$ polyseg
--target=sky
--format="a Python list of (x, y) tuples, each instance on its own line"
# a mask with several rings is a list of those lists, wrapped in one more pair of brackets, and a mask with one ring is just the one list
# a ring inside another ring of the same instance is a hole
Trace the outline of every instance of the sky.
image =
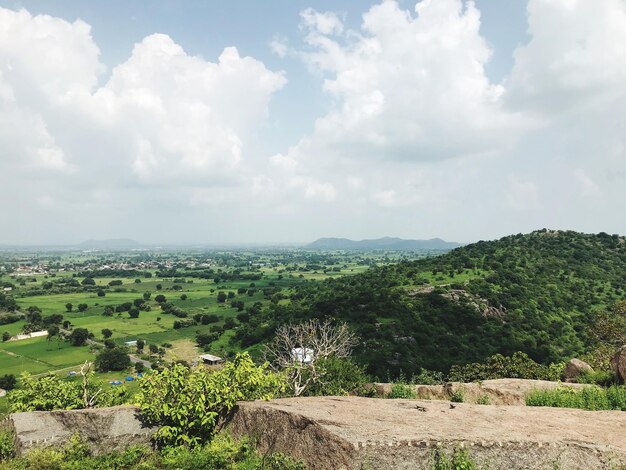
[(545, 228), (626, 234), (626, 19), (626, 0), (385, 0), (380, 2), (339, 0), (177, 1), (0, 0), (0, 244), (68, 244), (90, 239), (131, 238), (144, 243), (299, 243), (322, 237), (373, 238), (388, 236), (468, 242)]

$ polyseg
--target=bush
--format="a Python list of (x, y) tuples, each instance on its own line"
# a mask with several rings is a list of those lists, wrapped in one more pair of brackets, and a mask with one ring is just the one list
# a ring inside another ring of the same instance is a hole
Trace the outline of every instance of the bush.
[[(21, 387), (8, 393), (8, 400), (12, 412), (64, 410), (85, 408), (82, 382), (64, 380), (54, 374), (34, 379), (27, 372), (21, 375), (22, 383)], [(96, 398), (94, 402), (96, 407), (114, 406), (124, 404), (128, 402), (129, 397), (124, 387), (118, 387), (114, 389), (107, 388), (100, 390), (96, 384), (88, 383), (88, 396)]]
[(527, 395), (525, 403), (529, 406), (544, 406), (555, 407), (576, 408), (594, 411), (597, 410), (617, 410), (626, 411), (626, 386), (612, 386), (606, 389), (596, 386), (590, 386), (577, 390), (570, 387), (563, 386), (550, 390), (543, 389), (539, 390), (534, 390)]
[(321, 380), (309, 386), (303, 395), (316, 396), (347, 395), (352, 392), (361, 393), (363, 389), (370, 379), (362, 367), (357, 365), (349, 358), (341, 358), (329, 357), (329, 358), (319, 358), (317, 365), (323, 372)]
[(389, 398), (394, 399), (416, 399), (416, 394), (415, 387), (411, 385), (403, 383), (393, 383), (391, 391)]
[(610, 371), (597, 371), (583, 370), (576, 379), (577, 383), (598, 385), (603, 387), (607, 387), (613, 385), (615, 385), (619, 382), (615, 373)]
[(235, 405), (238, 400), (269, 399), (285, 390), (285, 382), (283, 377), (269, 371), (267, 364), (257, 367), (247, 353), (238, 354), (233, 361), (228, 363), (221, 370), (210, 372), (203, 368), (190, 369), (180, 364), (175, 364), (171, 367), (160, 372), (154, 372), (140, 382), (140, 391), (137, 397), (143, 415), (149, 423), (160, 426), (154, 437), (158, 445), (189, 445), (194, 446), (212, 440), (216, 426)]
[(534, 361), (526, 354), (519, 351), (508, 357), (498, 354), (490, 357), (483, 363), (472, 363), (464, 365), (453, 365), (448, 376), (449, 381), (468, 382), (475, 382), (485, 380), (505, 378), (535, 379), (556, 381), (560, 380), (564, 367), (564, 363), (552, 364), (548, 366), (540, 364)]
[(0, 377), (0, 389), (3, 389), (9, 391), (15, 388), (17, 381), (15, 375), (11, 374), (5, 374), (4, 376)]
[(438, 449), (432, 454), (430, 470), (474, 470), (487, 469), (487, 466), (480, 466), (475, 463), (467, 451), (458, 449), (453, 451), (452, 455), (448, 455), (442, 450)]
[(452, 392), (450, 401), (458, 403), (463, 403), (464, 401), (465, 395), (465, 391), (463, 387), (458, 388)]
[(14, 446), (13, 435), (10, 431), (6, 430), (0, 429), (0, 462), (7, 459), (13, 457), (15, 451)]

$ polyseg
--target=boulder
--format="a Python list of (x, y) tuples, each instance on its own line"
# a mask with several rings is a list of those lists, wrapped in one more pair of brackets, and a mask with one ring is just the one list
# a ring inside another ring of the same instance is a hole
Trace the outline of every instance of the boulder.
[(612, 368), (616, 374), (622, 381), (626, 381), (626, 346), (622, 346), (617, 352), (614, 356), (611, 362)]
[(78, 434), (86, 441), (93, 453), (97, 455), (125, 449), (129, 446), (139, 444), (150, 445), (152, 435), (157, 429), (144, 425), (136, 407), (124, 406), (116, 407), (49, 412), (41, 411), (18, 413), (11, 414), (7, 420), (15, 435), (16, 452), (21, 456), (30, 449), (38, 447), (63, 446), (74, 434)]
[(576, 381), (581, 372), (586, 371), (593, 371), (593, 368), (587, 363), (579, 359), (573, 358), (565, 364), (564, 374), (564, 378), (566, 382), (571, 382)]

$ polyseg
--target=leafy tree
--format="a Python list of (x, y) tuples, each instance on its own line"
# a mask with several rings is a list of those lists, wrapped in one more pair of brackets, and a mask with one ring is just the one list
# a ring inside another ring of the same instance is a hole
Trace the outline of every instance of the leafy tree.
[(139, 309), (138, 309), (134, 307), (130, 309), (129, 309), (128, 313), (130, 318), (138, 318), (139, 316)]
[(182, 294), (180, 297), (180, 299), (184, 301), (185, 299), (186, 301), (188, 297), (187, 294)]
[(5, 342), (11, 339), (12, 336), (10, 332), (6, 331), (2, 333), (2, 341)]
[(160, 304), (167, 302), (165, 295), (161, 294), (159, 294), (155, 296), (155, 301)]
[(80, 346), (84, 345), (89, 337), (89, 331), (84, 328), (77, 328), (72, 331), (69, 337), (70, 341), (73, 346)]
[(106, 293), (103, 289), (99, 289), (97, 292), (97, 296), (99, 297), (103, 297), (107, 294)]
[(105, 328), (101, 330), (102, 336), (106, 339), (110, 338), (111, 337), (113, 333), (110, 329), (106, 328)]
[(130, 366), (130, 357), (126, 350), (118, 347), (108, 348), (101, 351), (95, 358), (95, 369), (100, 372), (119, 371), (126, 369)]
[(227, 297), (226, 293), (222, 291), (219, 291), (217, 295), (217, 302), (219, 303), (223, 303), (226, 301)]
[(143, 295), (143, 299), (146, 301), (148, 301), (150, 299), (151, 295), (151, 293), (149, 292), (145, 292)]
[(156, 289), (158, 290), (162, 290), (162, 286), (163, 288), (162, 283), (161, 285), (160, 283), (156, 285)]
[(17, 380), (14, 374), (6, 374), (0, 377), (0, 389), (5, 389), (3, 390), (9, 391), (14, 389), (17, 383)]
[(143, 350), (145, 346), (145, 341), (141, 339), (138, 339), (137, 341), (136, 348), (138, 353), (141, 353)]
[(212, 439), (217, 425), (222, 422), (239, 400), (270, 399), (283, 391), (285, 386), (282, 376), (269, 371), (266, 365), (256, 367), (247, 353), (237, 354), (233, 361), (228, 363), (220, 370), (211, 372), (203, 368), (190, 369), (184, 365), (176, 364), (159, 372), (154, 372), (140, 382), (140, 391), (138, 395), (142, 415), (151, 424), (160, 426), (154, 437), (159, 445), (185, 445), (196, 446)]
[(108, 317), (112, 316), (114, 312), (114, 308), (111, 306), (107, 306), (104, 308), (103, 315)]
[(78, 311), (81, 312), (85, 312), (88, 308), (88, 304), (84, 303), (82, 303), (78, 305)]
[(103, 343), (106, 349), (112, 349), (116, 347), (116, 343), (113, 340), (109, 339), (105, 339)]
[(71, 303), (66, 303), (65, 307), (66, 307), (67, 312), (71, 312), (73, 308), (73, 304)]
[(94, 279), (90, 277), (85, 277), (81, 282), (82, 285), (87, 286), (92, 286), (96, 284), (95, 280)]

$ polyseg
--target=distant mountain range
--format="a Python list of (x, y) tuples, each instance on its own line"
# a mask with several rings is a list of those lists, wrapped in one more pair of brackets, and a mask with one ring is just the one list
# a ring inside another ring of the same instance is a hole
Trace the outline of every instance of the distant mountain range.
[(117, 250), (136, 249), (142, 246), (139, 242), (131, 239), (126, 239), (125, 238), (121, 239), (90, 240), (79, 243), (76, 247), (82, 249), (111, 250)]
[(305, 246), (306, 249), (332, 250), (390, 250), (394, 251), (413, 250), (450, 250), (462, 246), (460, 243), (445, 241), (439, 238), (435, 238), (427, 240), (409, 240), (391, 237), (384, 237), (384, 238), (356, 241), (344, 238), (321, 238)]

